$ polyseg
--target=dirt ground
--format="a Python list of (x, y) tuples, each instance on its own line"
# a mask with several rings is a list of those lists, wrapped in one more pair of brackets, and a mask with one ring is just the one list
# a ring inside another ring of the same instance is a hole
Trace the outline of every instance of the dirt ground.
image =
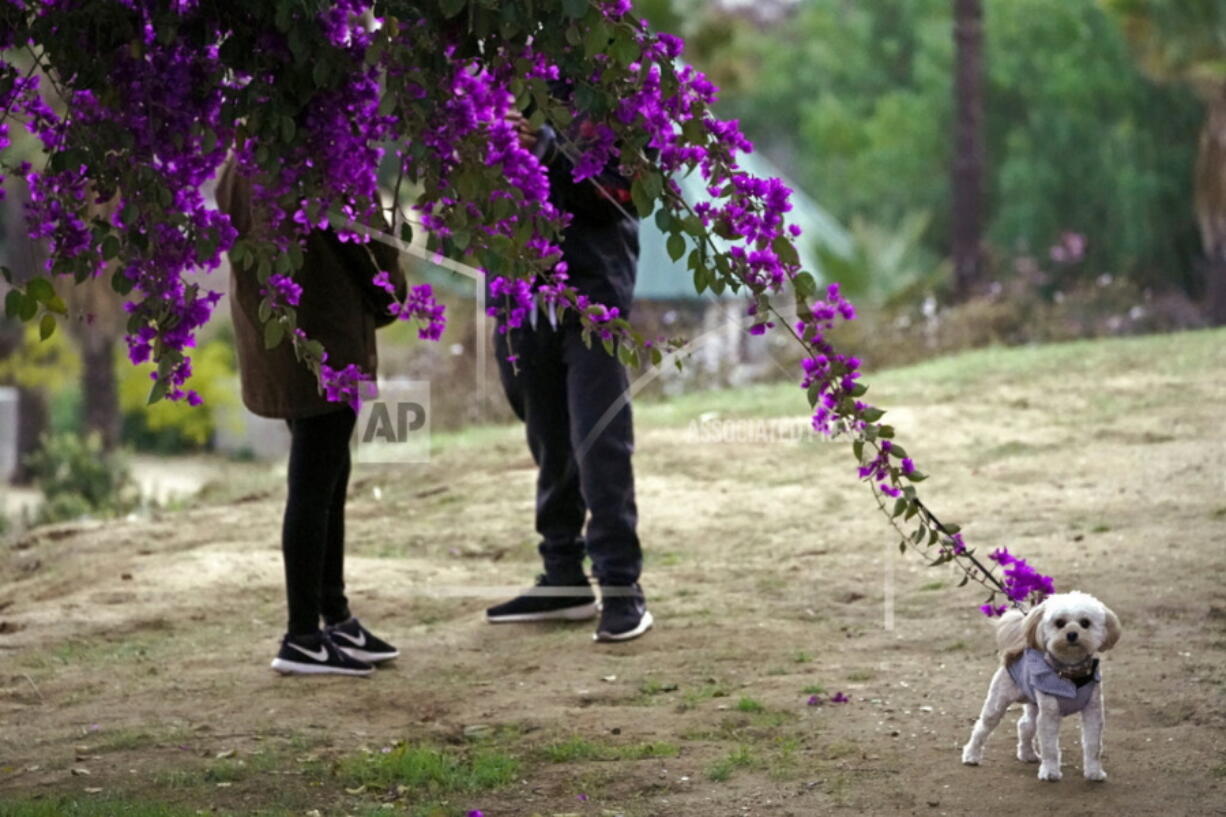
[[(1119, 613), (1125, 637), (1102, 661), (1107, 705), (1105, 784), (1083, 781), (1076, 718), (1063, 726), (1065, 780), (1049, 785), (1013, 757), (1013, 714), (992, 735), (983, 767), (963, 767), (958, 757), (994, 669), (991, 630), (977, 608), (984, 595), (906, 553), (855, 476), (849, 446), (797, 438), (766, 417), (803, 417), (803, 395), (781, 387), (696, 397), (639, 411), (636, 463), (647, 591), (658, 626), (638, 642), (594, 645), (590, 624), (487, 626), (481, 610), (504, 590), (530, 581), (537, 569), (531, 525), (533, 470), (517, 428), (466, 435), (439, 447), (428, 465), (363, 467), (354, 475), (349, 516), (349, 587), (355, 611), (405, 655), (366, 680), (281, 678), (267, 668), (284, 624), (278, 530), (283, 494), (271, 474), (264, 488), (213, 491), (224, 501), (154, 518), (44, 528), (11, 544), (0, 557), (0, 805), (61, 796), (169, 803), (191, 809), (304, 814), (410, 813), (421, 804), (415, 791), (352, 786), (345, 763), (404, 741), (464, 753), (485, 745), (520, 760), (508, 785), (439, 796), (449, 813), (501, 815), (985, 815), (1017, 812), (1116, 815), (1226, 815), (1226, 591), (1222, 586), (1226, 557), (1226, 332), (965, 355), (873, 377), (869, 397), (889, 410), (903, 443), (929, 478), (920, 493), (983, 553), (1003, 545), (1055, 576), (1058, 588), (1093, 592)], [(822, 699), (843, 691), (850, 703), (806, 704), (818, 688)], [(884, 627), (890, 578), (894, 629)]]

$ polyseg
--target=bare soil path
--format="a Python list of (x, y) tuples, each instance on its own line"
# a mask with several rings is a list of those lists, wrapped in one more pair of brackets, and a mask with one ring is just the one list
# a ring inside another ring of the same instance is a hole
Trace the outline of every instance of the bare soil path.
[[(1005, 545), (1055, 577), (1060, 588), (1092, 591), (1115, 609), (1124, 623), (1124, 639), (1103, 661), (1108, 706), (1104, 785), (1081, 779), (1077, 721), (1064, 724), (1065, 781), (1046, 785), (1013, 757), (1012, 715), (991, 738), (984, 767), (962, 767), (958, 757), (994, 667), (990, 630), (976, 608), (983, 596), (909, 554), (904, 556), (864, 486), (856, 483), (848, 445), (797, 439), (771, 418), (802, 416), (803, 395), (783, 386), (692, 397), (639, 411), (637, 464), (647, 592), (659, 626), (641, 641), (615, 646), (593, 644), (589, 625), (489, 627), (480, 616), (499, 588), (528, 583), (537, 569), (531, 526), (532, 468), (517, 428), (486, 430), (444, 440), (428, 466), (365, 467), (355, 475), (349, 516), (351, 597), (358, 614), (402, 647), (404, 658), (367, 680), (279, 678), (268, 669), (283, 618), (278, 535), (282, 493), (277, 484), (161, 518), (38, 529), (0, 553), (0, 814), (333, 814), (636, 815), (989, 815), (1021, 812), (1102, 815), (1226, 815), (1226, 422), (1226, 332), (967, 354), (874, 377), (870, 397), (889, 410), (904, 446), (931, 477), (922, 493), (983, 552)], [(391, 757), (414, 769), (417, 748), (460, 765), (424, 778), (387, 777)], [(893, 570), (894, 628), (883, 628), (888, 570)], [(807, 705), (841, 690), (851, 703)]]

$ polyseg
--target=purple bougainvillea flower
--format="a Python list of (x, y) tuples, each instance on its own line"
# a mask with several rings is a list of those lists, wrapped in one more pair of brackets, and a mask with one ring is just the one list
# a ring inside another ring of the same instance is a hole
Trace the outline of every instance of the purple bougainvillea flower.
[(845, 703), (850, 702), (850, 698), (840, 691), (835, 693), (829, 700), (833, 703)]
[(807, 701), (807, 706), (817, 706), (821, 705), (822, 701), (818, 695), (814, 694), (809, 697)]

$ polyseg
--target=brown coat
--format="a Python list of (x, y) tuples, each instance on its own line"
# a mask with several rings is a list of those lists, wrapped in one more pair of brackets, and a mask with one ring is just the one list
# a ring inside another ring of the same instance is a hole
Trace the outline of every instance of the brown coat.
[[(401, 290), (404, 284), (396, 250), (376, 242), (365, 245), (341, 242), (331, 230), (316, 230), (307, 237), (302, 268), (293, 274), (303, 291), (297, 310), (297, 324), (309, 337), (324, 344), (330, 366), (336, 370), (353, 363), (372, 376), (377, 373), (376, 326), (387, 322), (387, 315), (376, 315), (387, 303), (380, 303), (380, 292), (369, 283), (377, 268), (389, 271)], [(257, 317), (262, 298), (255, 266), (241, 267), (232, 262), (230, 303), (244, 406), (259, 416), (274, 418), (303, 418), (337, 410), (341, 404), (330, 402), (322, 394), (316, 376), (296, 357), (288, 337), (273, 349), (265, 349), (263, 326)], [(251, 183), (235, 172), (232, 161), (222, 169), (216, 193), (219, 208), (229, 215), (241, 238), (252, 230)]]

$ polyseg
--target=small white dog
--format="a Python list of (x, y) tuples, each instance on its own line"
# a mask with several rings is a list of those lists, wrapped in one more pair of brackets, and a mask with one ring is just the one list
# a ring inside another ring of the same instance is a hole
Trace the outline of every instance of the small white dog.
[(1100, 781), (1107, 779), (1101, 764), (1104, 706), (1096, 653), (1113, 648), (1122, 633), (1116, 614), (1094, 597), (1078, 591), (1050, 596), (1024, 616), (1015, 609), (1003, 614), (997, 627), (997, 642), (1002, 654), (1002, 664), (993, 677), (982, 710), (962, 754), (962, 763), (976, 766), (982, 761), (984, 743), (1012, 703), (1024, 702), (1024, 712), (1017, 725), (1017, 758), (1023, 762), (1040, 762), (1038, 778), (1053, 782), (1061, 779), (1059, 736), (1060, 720), (1065, 716), (1081, 712), (1084, 774), (1087, 780)]

